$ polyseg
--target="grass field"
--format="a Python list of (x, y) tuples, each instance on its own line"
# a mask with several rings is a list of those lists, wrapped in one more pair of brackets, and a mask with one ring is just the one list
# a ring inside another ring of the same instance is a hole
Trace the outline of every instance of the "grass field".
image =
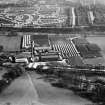
[(96, 44), (101, 48), (103, 57), (105, 58), (105, 37), (88, 37), (87, 40), (91, 43), (95, 43)]
[(93, 43), (98, 44), (104, 54), (105, 54), (105, 37), (88, 37), (87, 40), (91, 43)]
[(6, 36), (0, 36), (0, 45), (4, 46), (3, 47), (3, 51), (20, 51), (21, 39), (21, 37), (19, 36), (14, 37)]

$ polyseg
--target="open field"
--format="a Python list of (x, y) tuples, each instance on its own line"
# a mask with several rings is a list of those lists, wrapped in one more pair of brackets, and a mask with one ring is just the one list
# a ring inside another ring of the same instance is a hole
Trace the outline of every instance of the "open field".
[(105, 59), (105, 37), (104, 36), (100, 37), (96, 37), (92, 36), (94, 37), (87, 37), (87, 39), (89, 42), (98, 44), (102, 51), (102, 53)]
[(5, 36), (0, 36), (0, 45), (3, 46), (3, 50), (6, 51), (20, 51), (21, 43), (21, 37), (17, 36), (16, 37), (12, 37), (8, 36), (9, 37)]
[(25, 74), (21, 77), (17, 79), (6, 89), (0, 94), (0, 104), (11, 103), (13, 105), (31, 105), (32, 103), (38, 105), (82, 105), (91, 104), (91, 102), (76, 95), (70, 90), (65, 89), (61, 88), (53, 87), (50, 83), (49, 79), (48, 79), (44, 76), (39, 75), (34, 72), (30, 72), (26, 74)]
[(88, 14), (88, 9), (83, 7), (77, 7), (79, 8), (75, 8), (76, 21), (76, 25), (81, 26), (88, 26), (89, 25)]

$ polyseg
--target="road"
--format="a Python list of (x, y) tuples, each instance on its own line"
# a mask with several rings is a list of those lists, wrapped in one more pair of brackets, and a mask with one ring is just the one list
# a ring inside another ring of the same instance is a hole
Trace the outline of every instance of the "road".
[(29, 72), (20, 77), (14, 81), (13, 81), (11, 85), (0, 94), (0, 105), (6, 105), (6, 103), (11, 103), (11, 105), (83, 105), (90, 104), (91, 102), (76, 95), (70, 90), (61, 88), (53, 87), (48, 80), (48, 79), (44, 78), (46, 77), (44, 76), (39, 75), (34, 72)]
[(74, 27), (76, 23), (75, 22), (75, 17), (76, 19), (75, 14), (75, 9), (76, 8), (72, 7), (72, 19), (73, 17), (72, 24), (73, 28)]

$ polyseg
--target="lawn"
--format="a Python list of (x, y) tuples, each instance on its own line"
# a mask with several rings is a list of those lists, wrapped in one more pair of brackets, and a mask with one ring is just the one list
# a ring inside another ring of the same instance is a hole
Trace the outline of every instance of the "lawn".
[(88, 37), (87, 39), (90, 43), (94, 43), (98, 45), (101, 49), (103, 51), (101, 51), (104, 58), (105, 60), (105, 37)]

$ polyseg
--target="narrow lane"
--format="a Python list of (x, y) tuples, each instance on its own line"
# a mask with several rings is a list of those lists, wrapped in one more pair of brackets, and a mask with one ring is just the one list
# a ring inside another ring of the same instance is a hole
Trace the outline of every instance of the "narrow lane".
[(35, 98), (38, 102), (39, 99), (38, 94), (36, 88), (35, 88), (33, 83), (32, 80), (32, 79), (28, 73), (27, 74), (29, 81), (31, 87), (32, 87), (35, 97)]

